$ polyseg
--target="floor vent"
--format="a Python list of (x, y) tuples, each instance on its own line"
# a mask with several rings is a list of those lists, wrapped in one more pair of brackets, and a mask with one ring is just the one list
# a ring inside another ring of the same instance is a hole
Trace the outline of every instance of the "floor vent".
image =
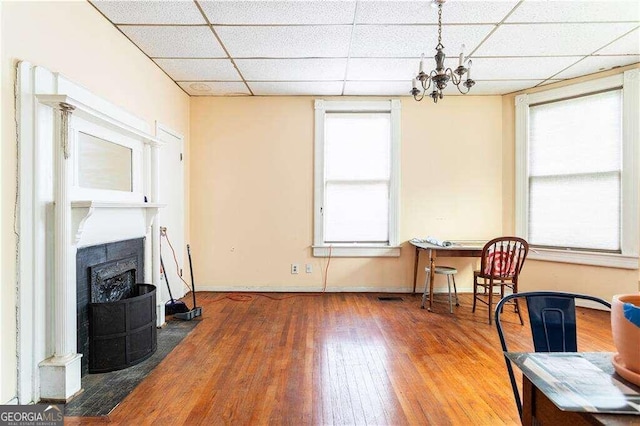
[(379, 295), (378, 300), (383, 301), (403, 301), (403, 299), (402, 297), (394, 296), (380, 296)]

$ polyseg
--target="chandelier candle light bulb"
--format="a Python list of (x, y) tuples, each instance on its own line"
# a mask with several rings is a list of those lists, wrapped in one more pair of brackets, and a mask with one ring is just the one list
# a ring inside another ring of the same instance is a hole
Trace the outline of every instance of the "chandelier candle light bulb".
[[(445, 66), (445, 60), (446, 56), (442, 42), (442, 7), (446, 0), (433, 0), (432, 5), (438, 8), (438, 42), (435, 48), (436, 53), (433, 57), (436, 63), (435, 68), (428, 73), (424, 72), (424, 53), (421, 55), (418, 74), (412, 81), (412, 89), (410, 93), (416, 101), (420, 101), (426, 96), (430, 97), (434, 103), (443, 98), (443, 92), (446, 88), (448, 83), (452, 82), (461, 94), (467, 94), (475, 83), (471, 78), (470, 73), (472, 61), (468, 61), (467, 69), (464, 64), (465, 60), (464, 53), (465, 45), (461, 45), (461, 50), (459, 57), (458, 67), (454, 70)], [(432, 92), (428, 92), (433, 84)]]

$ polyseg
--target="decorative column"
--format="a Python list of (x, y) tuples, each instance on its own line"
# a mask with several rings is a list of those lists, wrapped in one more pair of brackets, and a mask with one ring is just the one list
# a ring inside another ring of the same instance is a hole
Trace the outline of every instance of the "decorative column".
[[(157, 325), (160, 326), (165, 323), (165, 313), (164, 306), (167, 296), (161, 281), (160, 264), (160, 225), (158, 215), (153, 221), (151, 234), (152, 236), (152, 283), (157, 287)], [(151, 202), (156, 203), (160, 203), (160, 191), (159, 187), (160, 167), (160, 148), (161, 144), (156, 142), (150, 142), (151, 153), (150, 158), (150, 172)]]
[(70, 187), (70, 172), (73, 166), (72, 154), (69, 139), (69, 120), (75, 107), (65, 102), (57, 104), (56, 130), (54, 138), (55, 143), (54, 154), (56, 162), (54, 184), (54, 270), (52, 286), (52, 303), (54, 323), (53, 327), (54, 355), (40, 363), (40, 396), (42, 400), (57, 401), (66, 401), (81, 390), (81, 354), (77, 354), (76, 295), (76, 281), (75, 264), (76, 248), (72, 241), (71, 208), (69, 193)]

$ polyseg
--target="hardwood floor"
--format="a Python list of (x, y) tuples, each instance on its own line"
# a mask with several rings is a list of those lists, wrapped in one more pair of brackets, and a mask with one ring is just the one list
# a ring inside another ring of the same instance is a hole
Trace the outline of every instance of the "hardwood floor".
[[(402, 295), (403, 301), (379, 301), (378, 294), (270, 295), (252, 295), (249, 300), (237, 301), (217, 293), (198, 293), (199, 303), (204, 309), (202, 323), (106, 418), (65, 418), (66, 424), (95, 424), (107, 422), (122, 424), (279, 424), (295, 425), (318, 424), (394, 425), (413, 424), (473, 424), (477, 425), (520, 424), (495, 328), (488, 325), (486, 308), (479, 307), (472, 315), (470, 295), (461, 295), (461, 305), (450, 315), (444, 295), (437, 295), (433, 313), (420, 309), (420, 296)], [(583, 351), (613, 351), (608, 312), (579, 309), (579, 349)], [(506, 311), (504, 318), (510, 349), (525, 351), (532, 349), (528, 328), (520, 326), (516, 314)]]

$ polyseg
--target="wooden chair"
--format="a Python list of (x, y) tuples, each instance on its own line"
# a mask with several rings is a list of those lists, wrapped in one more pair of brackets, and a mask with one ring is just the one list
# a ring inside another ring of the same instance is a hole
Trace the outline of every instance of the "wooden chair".
[[(509, 288), (514, 293), (518, 293), (518, 278), (529, 250), (528, 244), (524, 239), (517, 237), (500, 237), (487, 242), (482, 251), (480, 270), (474, 272), (474, 283), (473, 306), (472, 312), (475, 312), (477, 300), (488, 305), (488, 312), (489, 324), (492, 324), (494, 288), (499, 287), (501, 299), (504, 298), (505, 288)], [(518, 303), (518, 299), (514, 299), (514, 308), (520, 319), (521, 325), (523, 322)], [(484, 290), (481, 293), (477, 291), (480, 287)]]
[(500, 314), (504, 305), (524, 298), (526, 301), (535, 352), (577, 352), (577, 336), (575, 300), (580, 299), (598, 303), (607, 308), (611, 308), (610, 303), (602, 299), (587, 295), (571, 293), (539, 291), (537, 292), (525, 292), (506, 296), (497, 305), (495, 311), (496, 327), (501, 344), (514, 396), (520, 417), (522, 418), (522, 404), (511, 362), (506, 355), (508, 349), (501, 322)]

